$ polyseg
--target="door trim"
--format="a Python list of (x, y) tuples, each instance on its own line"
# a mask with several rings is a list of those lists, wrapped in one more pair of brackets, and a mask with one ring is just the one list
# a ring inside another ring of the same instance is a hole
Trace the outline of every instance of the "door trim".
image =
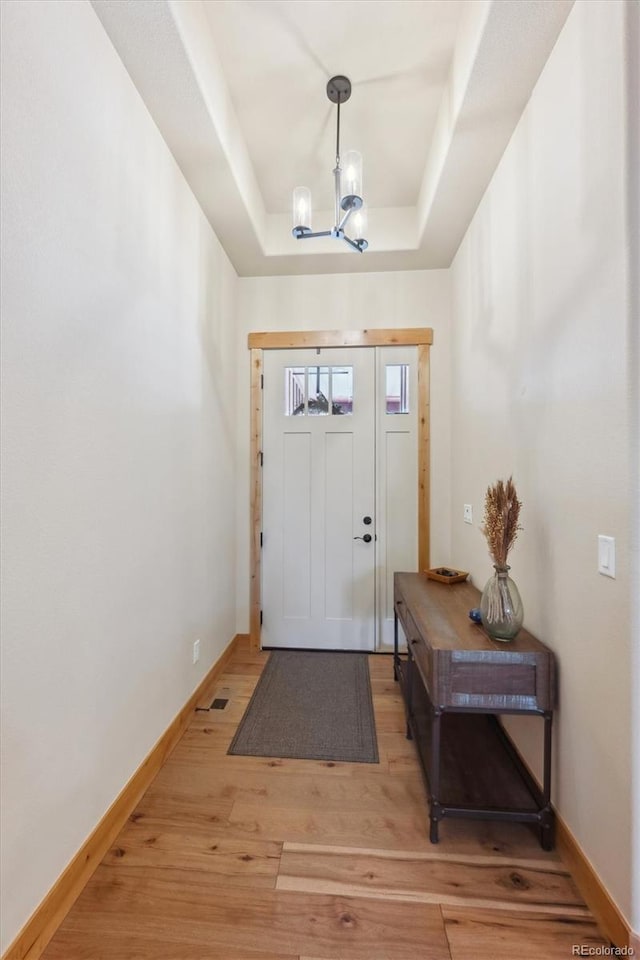
[(405, 328), (352, 331), (258, 332), (247, 335), (251, 364), (250, 399), (251, 407), (250, 428), (250, 644), (255, 651), (260, 647), (261, 576), (261, 555), (260, 536), (262, 525), (262, 406), (263, 351), (271, 349), (322, 348), (336, 347), (414, 345), (418, 347), (418, 402), (419, 406), (418, 429), (418, 552), (419, 570), (429, 569), (430, 503), (430, 347), (433, 342), (433, 330), (429, 328)]
[(433, 344), (433, 330), (429, 328), (380, 329), (353, 331), (312, 331), (290, 332), (257, 332), (248, 334), (248, 349), (271, 349), (341, 347), (355, 346), (428, 345)]

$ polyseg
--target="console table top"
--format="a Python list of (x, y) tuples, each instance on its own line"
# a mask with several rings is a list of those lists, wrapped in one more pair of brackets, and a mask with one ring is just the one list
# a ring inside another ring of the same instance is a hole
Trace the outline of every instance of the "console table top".
[(395, 572), (394, 577), (395, 593), (402, 596), (420, 633), (428, 637), (429, 645), (433, 651), (500, 651), (513, 654), (546, 654), (553, 658), (552, 651), (543, 643), (523, 628), (514, 640), (503, 642), (494, 640), (477, 624), (469, 618), (469, 610), (480, 605), (480, 591), (468, 582), (446, 584), (430, 580), (423, 573)]

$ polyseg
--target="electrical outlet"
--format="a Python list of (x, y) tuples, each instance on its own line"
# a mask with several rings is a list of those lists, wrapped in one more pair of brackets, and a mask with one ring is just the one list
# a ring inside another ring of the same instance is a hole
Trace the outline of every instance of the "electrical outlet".
[(193, 644), (192, 662), (195, 664), (199, 661), (200, 657), (200, 639), (196, 639)]
[(464, 504), (463, 513), (463, 519), (465, 523), (471, 524), (473, 521), (473, 512), (471, 504)]

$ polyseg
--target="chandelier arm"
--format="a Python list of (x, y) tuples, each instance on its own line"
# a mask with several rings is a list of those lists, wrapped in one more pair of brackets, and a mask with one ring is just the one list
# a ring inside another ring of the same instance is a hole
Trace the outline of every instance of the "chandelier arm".
[(353, 207), (349, 207), (343, 216), (338, 225), (338, 230), (343, 230), (355, 208)]
[(344, 234), (340, 237), (348, 244), (359, 252), (362, 253), (364, 249), (359, 243), (353, 240)]
[(303, 232), (296, 234), (296, 239), (302, 239), (324, 237), (329, 237), (333, 235), (333, 230), (327, 230), (326, 231), (312, 232)]

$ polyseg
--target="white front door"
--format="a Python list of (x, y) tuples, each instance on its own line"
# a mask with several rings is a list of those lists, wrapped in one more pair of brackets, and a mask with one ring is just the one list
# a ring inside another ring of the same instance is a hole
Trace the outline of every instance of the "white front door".
[(267, 351), (264, 358), (263, 435), (263, 604), (262, 645), (268, 647), (374, 650), (376, 625), (375, 608), (375, 348), (342, 349)]

